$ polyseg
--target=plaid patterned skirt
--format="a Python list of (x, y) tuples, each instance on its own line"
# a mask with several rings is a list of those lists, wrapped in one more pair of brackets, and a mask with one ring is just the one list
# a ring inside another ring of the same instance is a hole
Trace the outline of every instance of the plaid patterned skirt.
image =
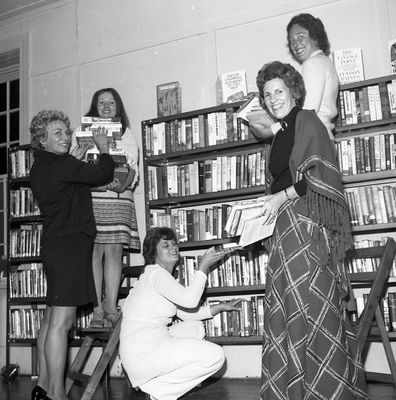
[(319, 228), (308, 217), (307, 208), (302, 198), (293, 202), (289, 202), (280, 210), (274, 234), (271, 240), (264, 310), (264, 330), (262, 360), (262, 377), (260, 393), (260, 400), (311, 400), (315, 399), (330, 400), (368, 399), (364, 371), (360, 358), (355, 335), (346, 328), (342, 303), (342, 295), (335, 266), (329, 265), (327, 243)]
[(94, 191), (92, 193), (93, 210), (96, 224), (97, 232), (95, 239), (95, 243), (104, 244), (121, 243), (130, 248), (135, 250), (140, 251), (140, 245), (135, 208), (133, 197), (133, 193), (131, 189), (127, 189), (122, 193), (118, 193), (108, 190), (106, 192)]

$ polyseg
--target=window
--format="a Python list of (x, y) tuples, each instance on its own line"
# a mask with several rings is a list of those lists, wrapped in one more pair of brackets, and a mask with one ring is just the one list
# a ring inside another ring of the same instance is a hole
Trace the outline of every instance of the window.
[(19, 145), (20, 119), (20, 102), (19, 55), (19, 49), (6, 52), (0, 54), (0, 219), (1, 223), (0, 238), (0, 256), (6, 255), (7, 231), (7, 188), (8, 156), (8, 149), (12, 146)]

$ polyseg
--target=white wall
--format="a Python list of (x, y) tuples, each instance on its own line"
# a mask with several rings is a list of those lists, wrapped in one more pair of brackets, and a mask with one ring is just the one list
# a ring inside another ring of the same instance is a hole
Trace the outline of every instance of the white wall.
[[(258, 69), (266, 62), (277, 59), (293, 63), (286, 47), (286, 25), (292, 16), (301, 12), (309, 12), (321, 18), (327, 30), (332, 49), (362, 47), (366, 79), (391, 73), (386, 49), (388, 40), (396, 37), (396, 5), (394, 0), (208, 0), (193, 1), (177, 0), (160, 1), (114, 0), (110, 2), (102, 0), (63, 0), (23, 14), (0, 20), (0, 37), (5, 41), (22, 36), (28, 36), (28, 111), (22, 133), (24, 143), (28, 141), (28, 121), (39, 110), (45, 108), (60, 108), (69, 115), (73, 125), (77, 125), (80, 117), (87, 111), (92, 94), (97, 88), (113, 86), (121, 93), (134, 130), (140, 138), (140, 121), (156, 116), (156, 84), (179, 81), (182, 89), (183, 111), (212, 106), (216, 102), (215, 83), (219, 73), (242, 69), (246, 69), (249, 91), (256, 91), (255, 80)], [(228, 359), (226, 376), (260, 376), (260, 346), (237, 346), (225, 348)], [(142, 179), (135, 196), (140, 234), (145, 235), (143, 184)], [(142, 259), (136, 258), (135, 262), (140, 263)]]

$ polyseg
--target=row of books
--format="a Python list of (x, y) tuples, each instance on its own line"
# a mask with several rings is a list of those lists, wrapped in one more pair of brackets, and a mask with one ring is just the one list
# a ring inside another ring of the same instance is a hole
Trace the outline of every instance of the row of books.
[(225, 203), (220, 206), (213, 205), (199, 209), (200, 208), (188, 209), (180, 208), (171, 210), (172, 214), (168, 214), (163, 210), (152, 210), (151, 216), (152, 226), (163, 227), (169, 227), (175, 230), (177, 234), (179, 242), (208, 240), (228, 237), (224, 230), (226, 222), (231, 205)]
[[(248, 300), (243, 300), (240, 304), (240, 311), (223, 312), (218, 314), (211, 319), (205, 321), (207, 336), (214, 337), (224, 336), (227, 337), (245, 337), (259, 335), (263, 335), (264, 325), (264, 298), (263, 294), (258, 296), (253, 296)], [(213, 305), (219, 304), (219, 300), (212, 300), (207, 303)]]
[(31, 188), (27, 187), (21, 187), (15, 190), (10, 190), (10, 194), (9, 209), (11, 217), (16, 217), (35, 216), (40, 215), (40, 212), (37, 201), (34, 197)]
[(342, 140), (336, 143), (338, 158), (339, 168), (342, 175), (351, 175), (389, 170), (396, 170), (396, 130), (392, 130), (385, 133), (379, 133), (369, 136), (361, 136)]
[[(10, 314), (10, 319), (9, 317), (10, 324), (9, 335), (10, 339), (36, 339), (39, 331), (44, 314), (45, 309), (43, 305), (37, 308), (27, 307), (14, 307), (9, 310)], [(81, 308), (83, 307), (77, 309), (76, 318), (74, 323), (74, 327), (79, 328), (87, 328), (92, 317), (93, 312), (92, 308)], [(71, 333), (72, 337), (76, 339), (79, 338), (78, 331), (75, 333), (72, 329)]]
[(245, 140), (251, 137), (247, 123), (238, 117), (237, 110), (230, 108), (225, 111), (215, 112), (204, 114), (189, 118), (172, 120), (172, 121), (156, 123), (151, 125), (147, 125), (144, 132), (145, 136), (146, 154), (150, 156), (175, 152), (216, 145), (229, 142)]
[(17, 269), (9, 274), (9, 294), (10, 298), (24, 298), (45, 297), (47, 292), (47, 285), (42, 263), (27, 263), (25, 264), (20, 264)]
[(348, 90), (341, 90), (339, 94), (339, 113), (338, 123), (342, 126), (386, 119), (396, 116), (396, 79), (389, 82), (382, 82), (378, 84), (370, 85), (359, 88)]
[(353, 226), (359, 226), (373, 224), (383, 224), (396, 222), (396, 183), (386, 185), (371, 185), (349, 188), (345, 188), (346, 199), (349, 207), (351, 218), (351, 222)]
[(34, 224), (27, 224), (21, 225), (19, 229), (10, 229), (10, 243), (9, 247), (10, 251), (10, 257), (34, 257), (40, 255), (40, 247), (42, 232), (42, 223), (38, 223)]
[(220, 156), (215, 158), (179, 165), (148, 166), (148, 192), (149, 200), (153, 200), (163, 198), (181, 196), (188, 196), (225, 190), (230, 190), (262, 185), (266, 184), (265, 174), (266, 150), (265, 149), (252, 153), (246, 153), (229, 156)]
[(12, 179), (24, 177), (28, 176), (31, 167), (33, 163), (33, 152), (29, 149), (18, 149), (18, 150), (10, 152), (10, 175)]
[[(208, 275), (207, 287), (211, 288), (220, 287), (236, 287), (254, 285), (265, 285), (266, 279), (266, 274), (268, 263), (268, 253), (262, 250), (239, 250), (228, 254), (214, 267)], [(180, 264), (177, 268), (177, 279), (182, 285), (187, 286), (190, 284), (197, 269), (201, 256), (182, 256), (180, 260)]]
[(169, 212), (164, 210), (152, 210), (150, 217), (151, 226), (156, 227), (169, 227), (176, 231), (179, 242), (194, 241), (201, 241), (240, 236), (239, 245), (244, 246), (263, 239), (272, 235), (275, 223), (275, 219), (270, 221), (262, 221), (266, 216), (261, 216), (263, 202), (259, 199), (247, 199), (249, 200), (238, 201), (233, 204), (224, 203), (221, 205), (204, 206), (196, 208), (183, 208), (173, 209)]
[[(373, 272), (377, 270), (379, 266), (380, 258), (369, 257), (371, 258), (360, 258), (348, 259), (348, 273), (356, 273)], [(358, 240), (354, 240), (353, 247), (356, 249), (372, 247), (385, 246), (388, 237), (384, 236), (377, 240), (367, 239)], [(390, 272), (390, 277), (396, 277), (396, 260), (394, 260), (392, 268)]]
[(9, 310), (10, 314), (9, 319), (9, 339), (36, 339), (41, 325), (41, 322), (44, 316), (44, 308), (19, 307), (17, 308), (12, 308)]
[[(389, 292), (382, 300), (380, 304), (381, 311), (384, 318), (385, 327), (388, 332), (396, 332), (396, 292)], [(361, 296), (355, 298), (356, 302), (356, 314), (352, 316), (353, 321), (357, 321), (357, 319), (361, 314), (368, 300), (368, 294), (364, 294)], [(375, 323), (373, 323), (373, 327), (375, 327)]]

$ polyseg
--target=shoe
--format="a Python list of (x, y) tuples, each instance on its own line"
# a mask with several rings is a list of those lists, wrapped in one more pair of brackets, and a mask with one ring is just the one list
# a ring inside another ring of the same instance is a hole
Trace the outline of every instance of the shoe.
[(110, 327), (114, 325), (120, 317), (121, 314), (117, 311), (115, 312), (104, 312), (105, 326), (107, 326), (106, 322), (110, 323)]
[(89, 323), (89, 328), (103, 328), (104, 326), (104, 322), (103, 311), (95, 311), (94, 310), (93, 315)]
[(31, 395), (31, 399), (34, 400), (45, 400), (46, 398), (46, 392), (43, 388), (38, 385), (36, 385), (33, 389)]

